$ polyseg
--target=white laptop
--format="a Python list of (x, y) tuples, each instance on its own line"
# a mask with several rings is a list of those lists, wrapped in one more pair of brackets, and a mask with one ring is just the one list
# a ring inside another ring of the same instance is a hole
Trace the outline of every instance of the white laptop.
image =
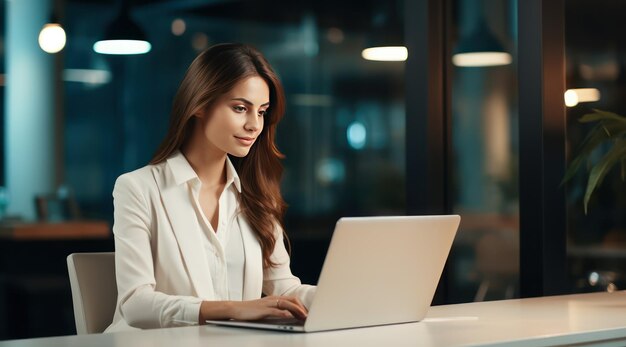
[(320, 276), (316, 293), (305, 321), (278, 319), (266, 319), (261, 321), (207, 320), (210, 324), (286, 331), (309, 332), (392, 324), (420, 321), (424, 318), (431, 303), (460, 221), (460, 216), (456, 215), (437, 216), (361, 217), (342, 218), (337, 222)]

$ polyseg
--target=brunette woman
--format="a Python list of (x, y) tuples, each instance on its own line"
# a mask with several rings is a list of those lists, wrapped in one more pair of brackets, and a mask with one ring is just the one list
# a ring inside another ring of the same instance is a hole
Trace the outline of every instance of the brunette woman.
[(275, 144), (276, 127), (284, 112), (285, 98), (280, 81), (262, 54), (250, 46), (239, 44), (221, 44), (208, 48), (192, 62), (175, 96), (168, 133), (148, 166), (118, 177), (114, 190), (114, 219), (115, 255), (118, 298), (114, 319), (107, 331), (202, 324), (206, 319), (228, 319), (251, 320), (269, 317), (294, 317), (304, 319), (316, 287), (302, 284), (290, 271), (289, 256), (285, 248), (282, 221), (286, 206), (279, 189), (282, 172), (281, 155)]

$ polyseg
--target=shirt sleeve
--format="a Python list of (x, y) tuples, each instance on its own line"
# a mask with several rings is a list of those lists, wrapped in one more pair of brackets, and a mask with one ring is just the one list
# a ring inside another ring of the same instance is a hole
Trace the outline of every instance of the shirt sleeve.
[(156, 282), (154, 275), (153, 256), (151, 245), (151, 224), (150, 207), (141, 190), (130, 174), (120, 176), (117, 180), (113, 191), (114, 205), (114, 223), (113, 228), (115, 247), (116, 276), (118, 293), (118, 310), (128, 325), (139, 328), (154, 328), (191, 325), (197, 325), (201, 301), (198, 297), (170, 295), (155, 290)]
[(277, 225), (276, 230), (276, 241), (274, 249), (270, 259), (277, 265), (264, 270), (263, 291), (266, 295), (293, 296), (298, 297), (307, 308), (310, 308), (315, 293), (316, 287), (311, 285), (303, 285), (298, 277), (294, 276), (290, 269), (290, 257), (286, 250), (284, 243), (283, 231), (281, 227)]

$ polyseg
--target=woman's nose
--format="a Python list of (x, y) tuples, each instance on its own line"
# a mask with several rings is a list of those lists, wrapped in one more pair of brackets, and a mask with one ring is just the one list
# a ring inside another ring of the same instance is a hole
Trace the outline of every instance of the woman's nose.
[(246, 121), (245, 128), (246, 130), (253, 131), (258, 131), (260, 127), (260, 122), (261, 117), (257, 116), (256, 114), (251, 114), (253, 115), (248, 116)]

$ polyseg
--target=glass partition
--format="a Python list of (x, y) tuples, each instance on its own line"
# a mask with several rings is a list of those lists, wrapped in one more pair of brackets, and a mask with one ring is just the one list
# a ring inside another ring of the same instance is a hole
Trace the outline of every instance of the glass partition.
[(461, 302), (506, 299), (519, 296), (519, 212), (518, 173), (517, 67), (516, 62), (517, 2), (494, 0), (451, 0), (450, 57), (450, 75), (452, 154), (451, 162), (452, 202), (453, 212), (462, 215), (462, 220), (449, 261), (449, 302)]
[[(626, 47), (622, 33), (626, 25), (620, 15), (626, 11), (626, 3), (618, 1), (594, 1), (566, 0), (565, 4), (566, 84), (565, 102), (567, 106), (567, 140), (568, 164), (573, 165), (576, 158), (582, 155), (584, 159), (582, 166), (567, 184), (568, 260), (572, 292), (581, 292), (626, 289), (626, 208), (626, 183), (624, 179), (626, 164), (625, 133), (626, 129), (624, 116), (626, 116), (626, 81), (625, 77)], [(604, 177), (591, 194), (586, 209), (584, 203), (588, 182), (594, 168), (609, 162), (604, 161), (608, 153), (619, 154), (620, 150), (622, 156), (608, 166)], [(584, 114), (595, 113), (596, 109), (622, 115), (622, 121), (612, 121), (599, 113), (595, 114), (602, 120), (582, 123)], [(590, 151), (585, 150), (585, 137), (600, 136), (599, 141), (590, 141), (599, 144)]]

